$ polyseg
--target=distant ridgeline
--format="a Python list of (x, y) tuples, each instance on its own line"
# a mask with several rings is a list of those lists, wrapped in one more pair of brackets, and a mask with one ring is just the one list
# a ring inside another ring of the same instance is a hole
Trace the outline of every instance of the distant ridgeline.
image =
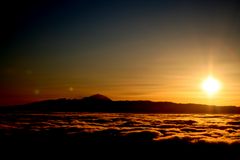
[(169, 102), (162, 102), (140, 101), (113, 101), (109, 98), (99, 94), (98, 94), (80, 99), (63, 99), (49, 100), (22, 105), (4, 107), (0, 107), (0, 112), (11, 112), (15, 111), (17, 112), (21, 111), (42, 112), (103, 112), (118, 113), (116, 112), (125, 113), (207, 113), (211, 114), (216, 113), (223, 113), (240, 114), (240, 107), (232, 106), (215, 106), (211, 105), (191, 104), (181, 104)]

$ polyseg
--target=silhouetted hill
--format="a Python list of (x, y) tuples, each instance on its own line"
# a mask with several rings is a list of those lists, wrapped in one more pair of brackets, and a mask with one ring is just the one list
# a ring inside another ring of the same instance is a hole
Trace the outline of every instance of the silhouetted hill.
[(81, 99), (68, 99), (62, 98), (64, 99), (49, 100), (23, 105), (14, 106), (8, 107), (1, 107), (0, 110), (2, 112), (24, 111), (49, 112), (107, 112), (114, 113), (118, 112), (127, 113), (207, 113), (211, 114), (216, 113), (223, 113), (240, 114), (240, 107), (232, 106), (216, 106), (212, 105), (192, 104), (181, 104), (170, 102), (163, 102), (141, 101), (113, 101), (109, 98), (99, 94), (97, 94), (89, 97), (85, 97)]
[(111, 99), (103, 95), (99, 94), (97, 94), (87, 97), (85, 97), (81, 100), (86, 101), (113, 101)]

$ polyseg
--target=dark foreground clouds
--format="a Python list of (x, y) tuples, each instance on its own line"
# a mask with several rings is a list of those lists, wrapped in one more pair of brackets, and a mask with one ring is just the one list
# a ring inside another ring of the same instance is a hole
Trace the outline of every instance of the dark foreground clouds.
[(67, 154), (69, 160), (69, 155), (74, 155), (79, 158), (86, 157), (89, 159), (97, 157), (99, 159), (111, 159), (115, 158), (124, 159), (139, 159), (147, 156), (147, 159), (213, 159), (236, 160), (240, 159), (239, 150), (240, 152), (240, 124), (239, 126), (240, 115), (229, 115), (179, 114), (133, 114), (87, 113), (54, 113), (48, 114), (12, 113), (6, 114), (0, 114), (0, 149), (1, 153), (11, 152), (6, 156), (15, 155), (19, 150), (24, 158), (30, 153), (34, 153), (38, 156), (47, 153), (54, 154), (54, 160), (57, 155)]
[(192, 143), (208, 142), (209, 143), (224, 143), (229, 144), (240, 143), (240, 115), (214, 115), (192, 114), (127, 114), (87, 113), (54, 113), (52, 114), (2, 114), (0, 117), (0, 124), (1, 136), (5, 137), (30, 135), (35, 136), (35, 135), (48, 137), (57, 135), (79, 137), (83, 136), (96, 139), (100, 138), (126, 140), (142, 142), (150, 141), (151, 142), (156, 142), (175, 139), (183, 140)]

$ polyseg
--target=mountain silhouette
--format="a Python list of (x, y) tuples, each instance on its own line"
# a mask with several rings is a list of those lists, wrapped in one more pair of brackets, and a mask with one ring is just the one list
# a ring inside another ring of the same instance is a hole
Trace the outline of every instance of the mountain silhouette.
[(85, 97), (81, 100), (86, 101), (113, 101), (111, 99), (103, 95), (99, 94), (97, 94), (87, 97)]
[(99, 112), (120, 113), (203, 113), (207, 114), (222, 113), (240, 114), (240, 107), (232, 106), (217, 106), (213, 105), (193, 104), (182, 104), (170, 102), (163, 102), (141, 101), (113, 101), (109, 98), (100, 94), (96, 94), (91, 96), (80, 99), (65, 99), (65, 98), (53, 100), (47, 100), (23, 105), (3, 107), (0, 107), (0, 112), (15, 112), (24, 111), (29, 112), (27, 111), (36, 112)]

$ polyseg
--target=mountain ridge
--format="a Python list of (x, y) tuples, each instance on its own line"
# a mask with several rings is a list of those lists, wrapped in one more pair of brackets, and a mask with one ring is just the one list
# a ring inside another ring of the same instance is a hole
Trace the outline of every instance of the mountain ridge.
[(132, 101), (128, 100), (114, 101), (106, 96), (100, 94), (96, 94), (88, 97), (84, 97), (81, 99), (67, 99), (65, 98), (35, 102), (23, 105), (19, 105), (7, 107), (1, 107), (0, 112), (10, 112), (21, 111), (44, 112), (103, 112), (118, 113), (116, 112), (125, 113), (203, 113), (208, 114), (221, 113), (236, 114), (240, 114), (240, 107), (232, 106), (222, 106), (199, 104), (189, 103), (183, 104), (185, 103), (163, 102), (156, 102), (145, 100), (138, 100)]

